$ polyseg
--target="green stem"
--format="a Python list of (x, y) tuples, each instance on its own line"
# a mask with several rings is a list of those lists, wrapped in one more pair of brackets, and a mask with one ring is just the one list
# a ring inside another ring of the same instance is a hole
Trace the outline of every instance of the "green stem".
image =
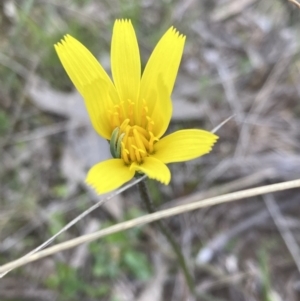
[[(183, 272), (188, 286), (191, 292), (191, 293), (195, 294), (195, 289), (194, 282), (188, 268), (184, 257), (181, 251), (180, 247), (174, 238), (172, 234), (166, 226), (161, 220), (156, 220), (155, 224), (166, 238), (172, 247), (177, 257), (180, 266)], [(138, 186), (141, 197), (144, 202), (147, 209), (149, 213), (153, 213), (156, 211), (154, 207), (153, 203), (149, 195), (145, 179), (137, 184)]]

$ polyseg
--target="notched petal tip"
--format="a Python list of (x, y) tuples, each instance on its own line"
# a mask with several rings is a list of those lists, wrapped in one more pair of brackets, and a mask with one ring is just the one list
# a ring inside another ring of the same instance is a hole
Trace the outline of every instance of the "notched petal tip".
[(123, 160), (119, 159), (109, 159), (109, 160), (101, 162), (93, 166), (89, 171), (84, 182), (93, 189), (99, 194), (103, 194), (111, 191), (118, 188), (133, 178), (134, 174), (134, 171), (130, 171), (128, 167), (124, 165)]
[(151, 179), (155, 180), (165, 185), (169, 185), (171, 179), (171, 175), (170, 177), (163, 179), (159, 177), (151, 177)]
[(134, 163), (130, 166), (130, 170), (131, 170), (145, 174), (151, 179), (157, 180), (158, 181), (165, 185), (168, 185), (171, 179), (171, 174), (169, 169), (164, 163), (157, 159), (152, 157), (146, 157), (143, 163), (141, 164)]
[(74, 38), (69, 34), (65, 34), (61, 40), (55, 44), (53, 45), (56, 46), (62, 46), (67, 45), (65, 44), (69, 42), (67, 41), (71, 41), (76, 39)]
[(131, 20), (129, 19), (123, 18), (125, 19), (121, 18), (123, 19), (116, 19), (115, 24), (123, 24), (121, 23), (126, 24), (132, 24)]
[(183, 42), (185, 41), (186, 37), (185, 35), (181, 33), (178, 29), (173, 26), (171, 26), (169, 30), (171, 31), (175, 38), (180, 39), (178, 40), (183, 40)]
[(140, 87), (141, 67), (139, 49), (135, 31), (130, 20), (126, 19), (121, 19), (116, 21), (114, 25), (111, 46), (111, 69), (113, 81), (120, 98), (125, 101), (129, 99), (133, 101), (137, 99), (138, 97)]
[(185, 36), (183, 35), (173, 27), (170, 27), (167, 31), (162, 37), (157, 44), (150, 57), (144, 71), (142, 75), (141, 84), (140, 95), (140, 99), (145, 99), (146, 101), (150, 101), (150, 95), (152, 89), (156, 89), (156, 84), (159, 74), (162, 74), (162, 77), (164, 80), (168, 90), (168, 95), (171, 96), (183, 52), (185, 39)]
[(181, 162), (191, 160), (199, 157), (209, 153), (212, 149), (218, 138), (215, 134), (204, 130), (199, 130), (192, 129), (188, 130), (180, 130), (171, 134), (166, 136), (157, 142), (154, 146), (154, 152), (153, 157), (165, 163)]

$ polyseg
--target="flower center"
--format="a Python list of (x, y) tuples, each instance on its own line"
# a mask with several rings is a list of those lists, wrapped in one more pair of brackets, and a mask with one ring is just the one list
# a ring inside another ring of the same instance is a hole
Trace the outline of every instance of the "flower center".
[(110, 116), (111, 126), (113, 130), (110, 141), (110, 149), (111, 153), (114, 158), (122, 158), (125, 163), (129, 165), (134, 162), (142, 163), (144, 158), (153, 152), (154, 142), (159, 140), (153, 135), (153, 129), (154, 123), (152, 119), (148, 114), (148, 108), (144, 102), (139, 116), (136, 116), (137, 112), (133, 102), (129, 99), (126, 105), (123, 101), (120, 105), (115, 105), (113, 110), (109, 110)]

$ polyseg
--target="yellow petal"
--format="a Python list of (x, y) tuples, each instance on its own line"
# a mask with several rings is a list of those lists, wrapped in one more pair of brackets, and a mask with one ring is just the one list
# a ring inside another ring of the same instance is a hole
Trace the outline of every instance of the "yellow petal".
[(146, 100), (147, 104), (151, 105), (151, 99), (149, 99), (149, 95), (151, 94), (151, 90), (156, 88), (159, 76), (161, 76), (167, 88), (168, 96), (171, 95), (177, 74), (183, 51), (185, 39), (185, 37), (177, 32), (175, 28), (171, 27), (163, 36), (158, 43), (155, 48), (149, 59), (142, 76), (141, 82), (140, 93), (140, 102), (144, 99)]
[(95, 129), (99, 134), (107, 139), (110, 137), (109, 125), (107, 113), (108, 108), (114, 103), (118, 103), (118, 98), (116, 90), (109, 77), (97, 60), (90, 52), (89, 50), (78, 41), (69, 35), (64, 37), (66, 38), (54, 46), (62, 64), (73, 83), (84, 99), (89, 114), (93, 125)]
[(92, 82), (88, 84), (83, 87), (83, 96), (87, 110), (94, 128), (100, 136), (108, 140), (110, 139), (112, 131), (110, 120), (109, 109), (113, 106), (109, 91), (107, 86), (101, 78), (97, 80)]
[(152, 111), (151, 112), (149, 108), (149, 114), (154, 122), (153, 131), (154, 136), (158, 138), (159, 138), (164, 134), (168, 127), (171, 119), (172, 113), (172, 101), (167, 90), (167, 88), (162, 79), (159, 76), (159, 81), (158, 79), (156, 94), (154, 90), (153, 92), (153, 96), (151, 96), (151, 98), (155, 104)]
[(120, 101), (126, 101), (129, 99), (134, 102), (136, 102), (139, 92), (141, 73), (140, 55), (135, 32), (130, 20), (116, 20), (113, 30), (111, 49), (111, 64), (113, 80), (120, 97)]
[(128, 181), (132, 179), (135, 173), (134, 171), (129, 169), (129, 167), (125, 165), (123, 159), (111, 159), (106, 161), (98, 163), (91, 168), (88, 173), (86, 179), (86, 183), (92, 187), (98, 194), (102, 194), (107, 193), (119, 187)]
[(85, 85), (90, 83), (100, 78), (108, 85), (114, 86), (113, 85), (109, 77), (103, 68), (97, 60), (87, 48), (77, 40), (70, 35), (66, 35), (61, 41), (54, 46), (61, 61), (66, 71), (73, 83), (76, 87), (80, 93)]
[(152, 157), (147, 157), (143, 160), (145, 161), (140, 165), (136, 163), (132, 163), (130, 169), (136, 171), (141, 172), (147, 175), (149, 178), (157, 180), (166, 185), (169, 184), (171, 177), (170, 171), (168, 167), (165, 164), (158, 160)]
[(190, 160), (201, 156), (210, 152), (213, 146), (219, 137), (211, 133), (203, 130), (190, 129), (188, 130), (181, 130), (171, 134), (163, 138), (154, 145), (154, 153), (152, 156), (165, 163), (180, 162)]

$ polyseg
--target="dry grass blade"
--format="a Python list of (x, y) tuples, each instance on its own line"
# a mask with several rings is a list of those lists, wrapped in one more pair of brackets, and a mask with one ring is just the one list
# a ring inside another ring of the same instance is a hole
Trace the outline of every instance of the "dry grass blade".
[[(112, 193), (107, 197), (102, 199), (98, 202), (86, 210), (67, 224), (59, 231), (42, 244), (24, 256), (23, 259), (27, 258), (31, 255), (36, 253), (44, 248), (50, 244), (60, 235), (65, 232), (70, 228), (77, 223), (86, 216), (90, 214), (93, 211), (117, 195), (123, 192), (146, 178), (146, 176), (143, 176), (131, 182), (123, 187)], [(1, 278), (7, 274), (10, 270), (10, 268), (3, 272), (0, 272), (0, 278)]]
[(299, 8), (300, 8), (300, 4), (295, 0), (287, 0), (290, 2), (294, 4)]
[(29, 256), (25, 256), (21, 258), (6, 264), (0, 267), (0, 272), (1, 274), (18, 267), (64, 250), (66, 250), (77, 246), (81, 244), (90, 242), (102, 237), (118, 232), (149, 223), (165, 218), (181, 214), (182, 213), (191, 211), (202, 208), (219, 204), (226, 203), (259, 195), (296, 188), (300, 187), (300, 179), (296, 180), (278, 183), (240, 191), (202, 200), (191, 204), (179, 206), (130, 220), (125, 222), (119, 223), (115, 225), (91, 234), (84, 235), (79, 237), (43, 250)]
[(232, 115), (226, 119), (214, 128), (214, 129), (210, 132), (215, 133), (224, 125), (234, 117), (235, 117), (235, 114)]

